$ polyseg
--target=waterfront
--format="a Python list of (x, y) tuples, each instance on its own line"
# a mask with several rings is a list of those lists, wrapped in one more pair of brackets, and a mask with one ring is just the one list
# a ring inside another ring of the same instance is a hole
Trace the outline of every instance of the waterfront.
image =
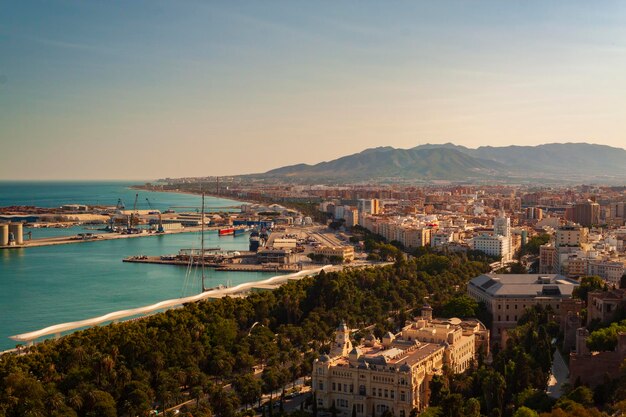
[[(195, 270), (187, 276), (185, 267), (123, 263), (123, 257), (135, 255), (157, 255), (177, 253), (180, 248), (198, 248), (200, 244), (199, 233), (152, 236), (137, 239), (121, 239), (77, 244), (0, 251), (0, 350), (16, 346), (9, 336), (34, 330), (58, 323), (89, 318), (117, 310), (142, 306), (166, 299), (190, 295), (200, 292), (199, 271)], [(53, 190), (54, 198), (45, 197), (45, 187), (31, 183), (25, 189), (25, 200), (20, 200), (13, 187), (9, 198), (3, 191), (7, 190), (7, 183), (0, 183), (0, 205), (32, 204), (53, 207), (65, 203), (78, 202), (94, 205), (98, 196), (106, 195), (113, 196), (124, 193), (133, 197), (136, 191), (127, 189), (128, 183), (89, 183), (93, 189), (84, 186), (85, 183), (50, 183), (46, 186)], [(246, 272), (219, 272), (208, 268), (206, 286), (212, 287), (222, 284), (236, 285), (245, 282), (262, 280), (277, 274), (273, 272), (262, 273)], [(140, 192), (140, 201), (144, 194), (160, 204), (159, 208), (165, 209), (171, 206), (199, 206), (200, 197), (181, 194)], [(218, 246), (224, 249), (235, 250), (247, 249), (249, 235), (220, 237), (213, 231), (205, 233), (206, 247)], [(230, 200), (207, 198), (207, 206), (234, 205)], [(71, 234), (77, 231), (66, 229), (48, 229)], [(63, 197), (59, 189), (67, 188), (67, 198)], [(112, 203), (107, 199), (102, 204), (116, 204), (117, 198)], [(41, 195), (31, 192), (36, 188)]]
[[(137, 209), (150, 209), (145, 198), (149, 198), (152, 208), (163, 211), (173, 207), (177, 211), (189, 210), (176, 207), (200, 207), (200, 196), (181, 193), (165, 193), (131, 189), (130, 186), (142, 184), (141, 180), (134, 182), (124, 181), (105, 182), (87, 181), (55, 181), (43, 182), (21, 181), (0, 181), (0, 207), (19, 205), (25, 205), (49, 208), (56, 207), (69, 203), (104, 206), (115, 206), (120, 198), (125, 204), (127, 209), (132, 209), (135, 194), (139, 194)], [(231, 200), (216, 198), (207, 198), (206, 208), (239, 205), (242, 203)]]

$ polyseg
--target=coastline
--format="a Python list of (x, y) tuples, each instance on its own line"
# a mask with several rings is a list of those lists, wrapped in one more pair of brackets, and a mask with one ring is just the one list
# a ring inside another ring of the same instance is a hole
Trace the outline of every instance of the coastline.
[[(169, 193), (181, 194), (188, 195), (200, 196), (203, 194), (200, 192), (196, 192), (188, 190), (182, 190), (178, 189), (172, 190), (162, 190), (150, 188), (143, 185), (133, 185), (128, 187), (129, 189), (146, 191), (150, 192)], [(259, 202), (247, 201), (236, 198), (233, 198), (229, 196), (225, 196), (210, 192), (204, 192), (205, 196), (229, 200), (244, 204), (260, 204)]]

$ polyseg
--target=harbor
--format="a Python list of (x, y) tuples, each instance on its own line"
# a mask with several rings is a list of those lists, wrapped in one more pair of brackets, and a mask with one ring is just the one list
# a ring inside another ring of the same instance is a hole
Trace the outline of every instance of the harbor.
[[(322, 249), (334, 251), (331, 255), (345, 255), (350, 266), (371, 265), (363, 259), (355, 259), (353, 247), (335, 233), (311, 224), (311, 220), (278, 205), (260, 206), (207, 196), (204, 211), (200, 196), (188, 194), (129, 190), (125, 184), (47, 184), (44, 190), (38, 185), (3, 188), (0, 182), (0, 221), (3, 225), (0, 243), (8, 243), (0, 253), (0, 337), (0, 350), (13, 348), (9, 337), (56, 323), (70, 322), (178, 297), (185, 298), (206, 290), (257, 282), (279, 275), (313, 271), (322, 266)], [(54, 199), (29, 200), (19, 196), (18, 189), (25, 195), (46, 195), (56, 188), (60, 190)], [(123, 198), (133, 202), (131, 210), (111, 204)], [(205, 272), (200, 264), (199, 253), (204, 253)], [(142, 200), (151, 207), (139, 207)], [(77, 213), (93, 210), (101, 213)], [(202, 274), (204, 283), (199, 285)], [(69, 243), (93, 243), (75, 245)]]
[[(123, 235), (95, 229), (104, 228), (106, 224), (73, 224), (68, 227), (63, 227), (49, 227), (31, 228), (23, 224), (23, 239), (28, 242), (28, 232), (32, 231), (32, 239), (50, 239), (54, 244), (0, 250), (0, 334), (0, 350), (10, 349), (16, 345), (8, 336), (43, 328), (49, 325), (100, 316), (107, 313), (155, 303), (163, 300), (194, 295), (200, 292), (198, 268), (169, 267), (162, 265), (121, 262), (124, 257), (140, 254), (155, 256), (176, 253), (182, 248), (200, 248), (200, 227), (181, 232), (152, 233)], [(25, 204), (55, 211), (67, 202), (78, 202), (90, 206), (115, 204), (119, 198), (132, 202), (137, 192), (129, 189), (130, 183), (113, 182), (99, 183), (48, 183), (0, 183), (0, 206), (13, 207)], [(206, 286), (210, 288), (265, 280), (283, 272), (263, 271), (259, 272), (217, 271), (213, 268), (206, 268)], [(154, 209), (163, 213), (173, 207), (200, 207), (200, 197), (181, 193), (140, 192), (139, 200), (149, 198)], [(226, 251), (247, 251), (249, 244), (249, 234), (218, 237), (217, 227), (207, 226), (205, 236), (207, 249), (218, 247)], [(89, 233), (112, 237), (83, 242), (92, 244), (58, 244), (55, 238), (62, 237), (61, 241), (81, 233)], [(242, 203), (211, 197), (206, 200), (207, 212), (214, 207), (236, 206)], [(50, 226), (63, 222), (55, 220)], [(189, 212), (195, 209), (179, 209)]]

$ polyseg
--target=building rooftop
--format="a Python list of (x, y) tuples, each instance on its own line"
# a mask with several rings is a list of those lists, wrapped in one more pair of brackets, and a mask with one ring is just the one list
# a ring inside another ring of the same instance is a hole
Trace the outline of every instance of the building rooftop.
[(468, 284), (493, 297), (521, 297), (525, 296), (544, 297), (571, 297), (574, 288), (579, 285), (577, 281), (568, 278), (558, 274), (483, 274), (471, 280)]
[[(407, 364), (411, 366), (423, 360), (439, 350), (444, 350), (443, 344), (431, 343), (421, 343), (414, 341), (408, 343), (400, 340), (397, 344), (395, 341), (390, 348), (386, 349), (380, 345), (370, 347), (363, 345), (359, 346), (358, 349), (360, 354), (358, 358), (359, 367), (364, 366), (368, 367), (373, 365), (386, 366), (394, 368), (403, 364)], [(330, 359), (334, 365), (341, 366), (350, 366), (350, 361), (347, 355)], [(320, 358), (320, 361), (325, 361)]]

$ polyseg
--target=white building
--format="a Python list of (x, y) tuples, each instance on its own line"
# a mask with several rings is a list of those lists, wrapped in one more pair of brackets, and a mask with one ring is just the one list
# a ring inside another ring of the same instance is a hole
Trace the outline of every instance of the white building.
[(500, 236), (493, 236), (486, 234), (481, 234), (481, 235), (474, 237), (472, 241), (472, 246), (474, 250), (479, 250), (490, 256), (499, 257), (501, 258), (502, 262), (507, 262), (512, 258), (511, 247), (511, 241), (510, 237)]

